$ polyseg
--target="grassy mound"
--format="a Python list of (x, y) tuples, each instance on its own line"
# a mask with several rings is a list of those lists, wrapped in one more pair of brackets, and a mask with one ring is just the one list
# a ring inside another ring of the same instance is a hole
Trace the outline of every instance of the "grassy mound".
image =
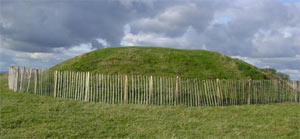
[(51, 68), (53, 70), (88, 71), (92, 72), (108, 74), (141, 74), (146, 75), (169, 76), (194, 77), (205, 79), (212, 79), (216, 78), (223, 79), (264, 79), (268, 78), (266, 74), (256, 67), (237, 59), (230, 58), (230, 57), (219, 53), (202, 50), (188, 50), (153, 47), (122, 47), (120, 48), (109, 48), (99, 49), (73, 58), (59, 64)]

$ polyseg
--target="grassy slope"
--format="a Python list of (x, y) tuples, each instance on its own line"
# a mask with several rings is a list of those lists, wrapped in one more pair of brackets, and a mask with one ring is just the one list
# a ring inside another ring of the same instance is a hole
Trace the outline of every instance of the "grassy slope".
[(249, 105), (221, 107), (199, 107), (167, 106), (124, 105), (114, 105), (50, 98), (52, 97), (44, 97), (26, 93), (16, 93), (12, 92), (7, 89), (7, 76), (0, 75), (0, 138), (43, 138), (48, 137), (53, 138), (57, 137), (98, 138), (108, 137), (119, 138), (123, 137), (138, 138), (169, 138), (173, 137), (184, 138), (263, 138), (299, 138), (300, 118), (299, 103), (288, 103), (261, 105)]
[(52, 69), (59, 70), (88, 71), (109, 74), (139, 74), (148, 75), (171, 76), (196, 77), (204, 79), (210, 78), (231, 79), (244, 79), (248, 78), (257, 79), (264, 79), (265, 75), (257, 68), (238, 59), (233, 59), (229, 57), (215, 52), (211, 52), (203, 50), (184, 50), (167, 48), (149, 47), (124, 47), (120, 48), (111, 48), (99, 49), (92, 52), (81, 55), (54, 66)]

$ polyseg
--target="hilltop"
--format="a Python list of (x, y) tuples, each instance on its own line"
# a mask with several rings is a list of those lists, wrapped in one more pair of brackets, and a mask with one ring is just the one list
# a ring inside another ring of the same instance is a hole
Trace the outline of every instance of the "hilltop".
[(230, 57), (220, 53), (203, 50), (190, 50), (166, 48), (154, 47), (120, 47), (118, 48), (105, 48), (92, 51), (70, 59), (58, 64), (51, 68), (51, 70), (55, 70), (88, 71), (95, 73), (112, 74), (126, 74), (141, 75), (168, 76), (195, 77), (203, 79), (212, 79), (216, 78), (223, 79), (267, 79), (275, 75), (271, 75), (256, 67), (238, 59), (234, 59)]

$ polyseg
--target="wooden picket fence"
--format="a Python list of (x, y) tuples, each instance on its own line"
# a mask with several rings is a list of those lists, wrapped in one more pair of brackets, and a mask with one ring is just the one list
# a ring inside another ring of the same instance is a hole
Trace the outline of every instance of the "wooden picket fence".
[(300, 81), (276, 80), (202, 80), (195, 78), (169, 77), (134, 75), (109, 75), (86, 72), (60, 71), (53, 71), (20, 67), (10, 67), (9, 72), (9, 88), (17, 92), (28, 92), (46, 96), (52, 96), (58, 98), (67, 98), (86, 101), (113, 103), (111, 104), (122, 103), (160, 105), (175, 105), (198, 106), (222, 106), (231, 105), (256, 104), (282, 102), (300, 102)]

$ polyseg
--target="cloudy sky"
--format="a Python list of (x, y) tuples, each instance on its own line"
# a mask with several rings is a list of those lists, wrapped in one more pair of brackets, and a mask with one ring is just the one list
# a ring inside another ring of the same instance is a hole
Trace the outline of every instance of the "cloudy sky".
[(300, 79), (300, 0), (144, 0), (31, 0), (0, 0), (0, 71), (7, 71), (10, 65), (19, 65), (46, 68), (77, 55), (100, 48), (129, 46), (133, 45), (144, 46), (160, 46), (184, 49), (202, 49), (220, 52), (245, 61), (261, 68), (274, 68), (282, 72), (289, 74), (292, 79)]

